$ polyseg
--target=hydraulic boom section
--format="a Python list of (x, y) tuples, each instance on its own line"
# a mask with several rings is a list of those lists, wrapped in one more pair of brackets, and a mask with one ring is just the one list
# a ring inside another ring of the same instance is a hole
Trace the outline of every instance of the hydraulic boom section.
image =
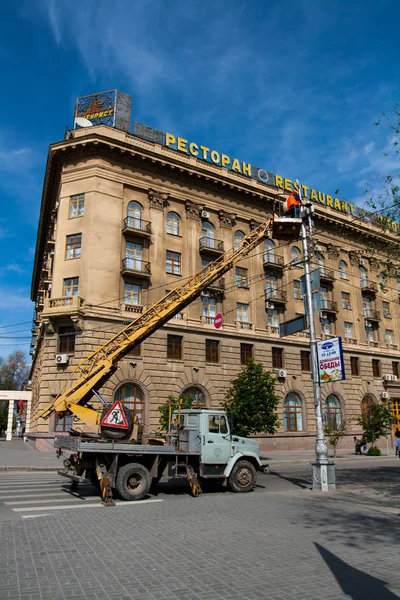
[(239, 248), (229, 250), (213, 262), (207, 265), (195, 275), (160, 299), (139, 317), (124, 328), (107, 342), (92, 353), (75, 368), (61, 393), (36, 418), (48, 418), (53, 412), (62, 413), (70, 412), (83, 421), (89, 428), (99, 434), (100, 428), (101, 412), (85, 406), (95, 392), (111, 375), (117, 367), (118, 361), (199, 296), (201, 292), (234, 266), (239, 261), (246, 256), (264, 240), (272, 229), (273, 219), (268, 219), (254, 229), (243, 239)]

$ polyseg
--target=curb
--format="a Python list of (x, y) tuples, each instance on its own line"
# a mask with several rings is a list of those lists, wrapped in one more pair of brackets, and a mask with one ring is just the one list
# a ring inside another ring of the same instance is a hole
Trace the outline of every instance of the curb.
[[(311, 457), (308, 459), (300, 459), (296, 460), (286, 459), (270, 459), (266, 457), (260, 457), (260, 460), (265, 461), (270, 466), (282, 466), (300, 464), (306, 464), (315, 461), (315, 457)], [(355, 457), (329, 457), (329, 461), (342, 462), (347, 462), (356, 460), (360, 460), (359, 455), (358, 457), (354, 456)], [(378, 460), (396, 458), (399, 462), (399, 458), (393, 455), (388, 456), (366, 456), (369, 463), (371, 459), (374, 460)]]
[(24, 466), (0, 466), (0, 472), (10, 471), (25, 472), (29, 471), (38, 472), (43, 472), (47, 471), (52, 472), (57, 472), (62, 466), (61, 464), (60, 467), (46, 467)]

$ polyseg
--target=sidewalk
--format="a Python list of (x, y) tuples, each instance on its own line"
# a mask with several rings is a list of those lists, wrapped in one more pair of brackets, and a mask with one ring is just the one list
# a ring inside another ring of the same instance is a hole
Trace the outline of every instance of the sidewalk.
[(25, 442), (21, 439), (16, 438), (11, 441), (6, 442), (4, 438), (0, 438), (0, 471), (8, 470), (21, 471), (37, 470), (40, 471), (55, 471), (63, 467), (62, 461), (57, 458), (55, 453), (40, 452), (32, 448), (29, 443)]
[[(282, 465), (307, 463), (315, 460), (316, 456), (314, 451), (294, 451), (280, 452), (276, 452), (262, 453), (261, 460), (275, 466)], [(371, 457), (364, 454), (360, 455), (356, 455), (354, 451), (348, 450), (341, 451), (338, 451), (335, 459), (332, 452), (329, 453), (329, 458), (338, 462), (360, 459), (364, 458), (367, 460), (395, 458), (399, 460), (394, 454), (394, 450), (387, 455), (386, 450), (382, 450), (382, 456), (378, 457)]]

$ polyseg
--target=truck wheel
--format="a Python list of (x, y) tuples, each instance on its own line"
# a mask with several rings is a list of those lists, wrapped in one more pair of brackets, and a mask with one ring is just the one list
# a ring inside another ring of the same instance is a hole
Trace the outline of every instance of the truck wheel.
[(255, 468), (251, 462), (243, 460), (237, 462), (234, 466), (228, 479), (228, 484), (231, 490), (235, 492), (249, 492), (253, 490), (256, 484), (257, 478), (257, 474)]
[(141, 500), (148, 493), (151, 482), (150, 474), (146, 467), (137, 463), (130, 463), (123, 466), (119, 469), (116, 479), (116, 489), (121, 498), (129, 501), (134, 500)]
[(86, 476), (90, 479), (91, 484), (98, 490), (100, 490), (100, 483), (95, 469), (90, 469), (89, 473), (87, 470)]

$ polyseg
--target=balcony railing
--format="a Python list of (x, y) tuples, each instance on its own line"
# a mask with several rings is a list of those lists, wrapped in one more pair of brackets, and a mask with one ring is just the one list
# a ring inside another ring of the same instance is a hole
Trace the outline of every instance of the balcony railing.
[(358, 340), (356, 338), (350, 337), (345, 336), (344, 338), (344, 342), (349, 344), (358, 345)]
[(335, 277), (334, 272), (333, 270), (328, 270), (324, 268), (319, 268), (320, 281), (328, 282), (331, 283), (335, 281)]
[(222, 254), (224, 251), (224, 246), (223, 241), (212, 238), (206, 236), (202, 236), (199, 241), (199, 248), (200, 252), (205, 252), (211, 254)]
[(129, 304), (125, 303), (123, 306), (124, 310), (127, 312), (138, 314), (142, 314), (143, 310), (143, 306), (139, 305)]
[(377, 283), (369, 280), (367, 279), (361, 279), (360, 282), (360, 287), (362, 291), (366, 291), (377, 294), (378, 288)]
[(129, 273), (135, 274), (137, 276), (141, 276), (147, 278), (149, 278), (151, 274), (151, 263), (146, 263), (140, 260), (135, 259), (127, 257), (122, 260), (122, 267), (121, 272), (122, 274)]
[(241, 330), (252, 330), (253, 328), (253, 324), (249, 322), (237, 321), (236, 322), (237, 328)]
[(151, 222), (135, 217), (131, 216), (127, 216), (124, 220), (123, 232), (130, 232), (135, 233), (143, 237), (149, 237), (152, 232), (151, 226)]
[(280, 331), (279, 326), (267, 326), (267, 330), (268, 334), (275, 337), (280, 335)]
[(338, 313), (338, 307), (337, 302), (324, 299), (322, 299), (321, 302), (321, 310), (328, 313)]
[(215, 317), (211, 316), (203, 315), (201, 315), (201, 320), (203, 324), (208, 325), (214, 325), (214, 321)]
[(364, 306), (364, 316), (366, 320), (375, 321), (380, 321), (381, 317), (380, 312), (374, 309), (366, 308)]
[(265, 292), (265, 300), (280, 304), (286, 304), (287, 302), (287, 292), (285, 291), (279, 291), (272, 289), (268, 290), (268, 288)]
[(73, 314), (83, 316), (85, 309), (85, 300), (81, 297), (77, 295), (72, 296), (68, 296), (49, 298), (44, 298), (44, 305), (42, 317), (50, 316), (63, 315), (61, 314), (69, 315)]
[(264, 256), (263, 264), (264, 268), (274, 269), (279, 270), (277, 269), (282, 270), (284, 267), (284, 260), (282, 256), (279, 256), (275, 254), (265, 253)]
[(205, 289), (211, 292), (222, 294), (225, 290), (225, 278), (221, 278), (209, 285), (209, 286)]

